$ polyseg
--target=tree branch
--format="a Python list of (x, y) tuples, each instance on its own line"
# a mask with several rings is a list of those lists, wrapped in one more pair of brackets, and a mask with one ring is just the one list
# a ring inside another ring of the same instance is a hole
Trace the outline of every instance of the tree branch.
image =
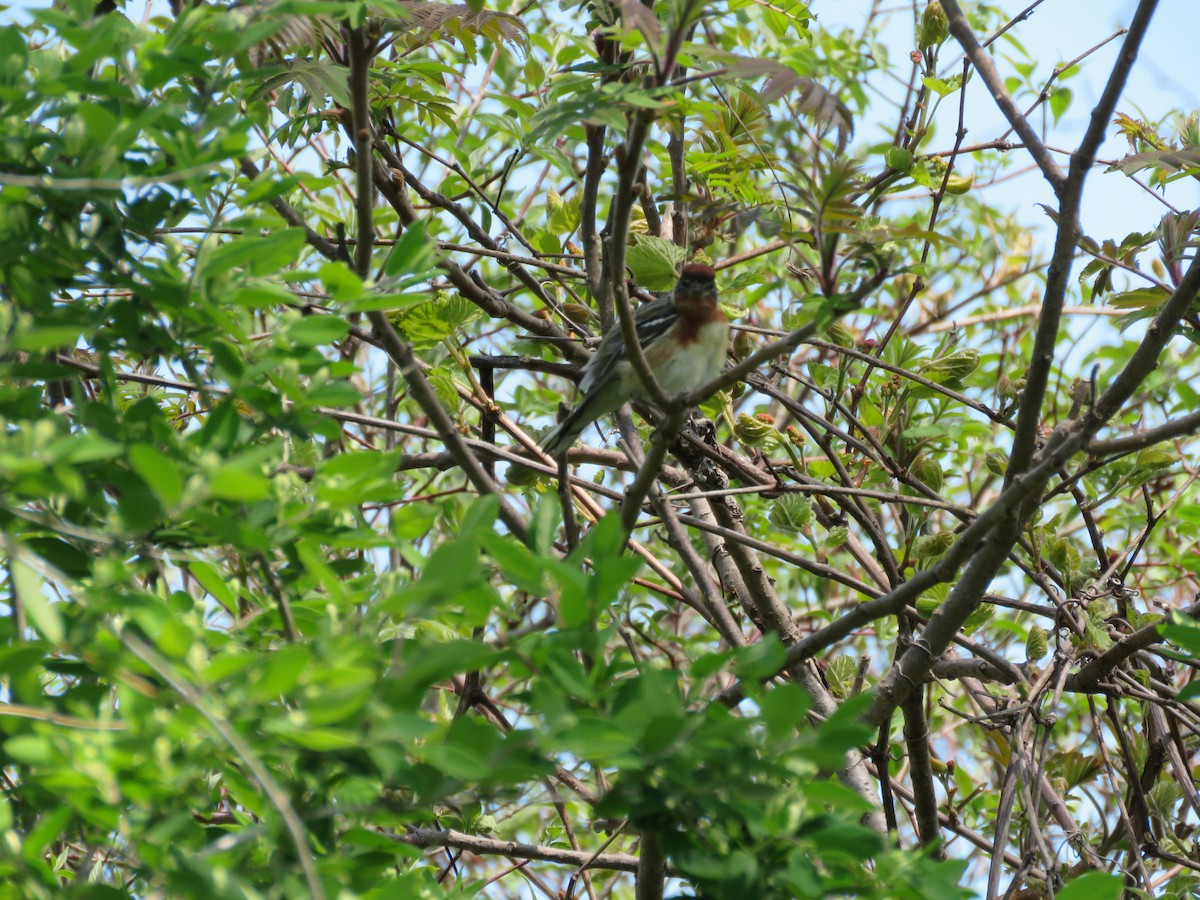
[(1165, 441), (1194, 434), (1200, 430), (1200, 410), (1167, 422), (1162, 425), (1131, 434), (1125, 437), (1090, 442), (1087, 448), (1089, 455), (1096, 457), (1117, 456), (1136, 452)]
[(375, 192), (373, 182), (372, 125), (369, 104), (369, 79), (371, 60), (371, 47), (363, 26), (349, 29), (348, 43), (350, 70), (349, 84), (351, 97), (351, 127), (355, 153), (354, 163), (356, 180), (355, 205), (357, 217), (357, 241), (354, 258), (354, 270), (364, 281), (370, 277), (372, 248), (374, 237), (373, 212)]
[(1080, 234), (1079, 215), (1083, 186), (1106, 128), (1152, 16), (1157, 0), (1142, 0), (1136, 12), (1116, 65), (1112, 72), (1100, 101), (1093, 110), (1089, 126), (1076, 152), (1072, 155), (1068, 175), (1056, 188), (1060, 203), (1057, 220), (1057, 233), (1032, 352), (1018, 411), (1016, 427), (1006, 478), (1010, 478), (1028, 468), (1033, 455), (1042, 418), (1042, 407), (1055, 355), (1055, 349), (1073, 261)]
[(924, 708), (924, 688), (915, 692), (902, 706), (904, 717), (904, 735), (909, 757), (911, 779), (916, 811), (917, 829), (921, 846), (927, 848), (935, 846), (939, 838), (938, 806), (929, 747), (930, 736)]
[(642, 832), (640, 837), (639, 856), (635, 888), (635, 900), (662, 900), (664, 889), (664, 882), (668, 869), (666, 859), (656, 835), (652, 832)]
[(507, 841), (466, 834), (450, 829), (414, 829), (406, 833), (391, 836), (397, 841), (424, 849), (448, 847), (482, 855), (500, 855), (520, 859), (535, 860), (571, 866), (581, 869), (603, 869), (634, 873), (638, 871), (639, 859), (629, 854), (602, 854), (532, 845), (514, 841)]

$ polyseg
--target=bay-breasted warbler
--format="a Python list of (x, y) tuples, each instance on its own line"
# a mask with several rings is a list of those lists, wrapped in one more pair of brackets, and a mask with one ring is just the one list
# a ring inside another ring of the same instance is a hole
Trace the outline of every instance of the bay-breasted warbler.
[[(649, 367), (665, 394), (672, 395), (696, 388), (716, 377), (724, 366), (730, 326), (718, 303), (713, 266), (694, 263), (685, 266), (672, 292), (639, 308), (635, 314), (636, 333)], [(585, 365), (579, 387), (584, 395), (576, 407), (541, 440), (543, 450), (555, 457), (566, 452), (591, 422), (611, 412), (627, 401), (647, 398), (626, 351), (620, 328), (614, 324), (605, 334), (591, 359)]]

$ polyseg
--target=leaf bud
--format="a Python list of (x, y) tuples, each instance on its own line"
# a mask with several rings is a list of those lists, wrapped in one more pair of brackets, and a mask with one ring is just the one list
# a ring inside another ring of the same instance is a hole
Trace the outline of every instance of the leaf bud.
[(937, 460), (930, 453), (921, 453), (909, 466), (910, 472), (926, 485), (935, 491), (940, 491), (943, 484), (943, 470)]
[(753, 350), (756, 339), (756, 336), (751, 332), (743, 330), (738, 330), (735, 335), (732, 342), (733, 355), (736, 359), (741, 360), (745, 359)]
[(1006, 474), (1009, 456), (1008, 452), (998, 449), (991, 449), (985, 455), (985, 464), (987, 471), (996, 476), (1002, 477)]
[(836, 697), (843, 699), (848, 697), (857, 673), (857, 665), (854, 659), (847, 655), (839, 655), (830, 660), (825, 675), (831, 690)]
[(932, 0), (926, 7), (922, 14), (918, 39), (918, 46), (923, 52), (926, 48), (939, 46), (949, 37), (949, 25), (948, 18), (939, 0)]
[(507, 485), (516, 488), (539, 488), (545, 476), (540, 471), (518, 463), (513, 463), (508, 466), (506, 477)]
[(810, 498), (801, 494), (786, 494), (772, 503), (768, 516), (769, 520), (777, 529), (787, 532), (800, 532), (811, 523), (813, 512), (813, 504)]
[(848, 348), (853, 347), (855, 342), (853, 334), (848, 327), (839, 321), (835, 321), (830, 325), (826, 331), (826, 335), (832, 343), (842, 347)]
[(1045, 629), (1038, 625), (1034, 625), (1029, 632), (1026, 643), (1026, 657), (1028, 661), (1035, 661), (1040, 659), (1048, 651), (1048, 635)]
[(912, 554), (915, 560), (923, 561), (942, 556), (954, 544), (955, 534), (951, 531), (946, 531), (918, 537), (913, 542)]
[(974, 348), (964, 348), (950, 353), (939, 359), (932, 360), (925, 363), (919, 368), (919, 373), (928, 379), (938, 384), (947, 384), (960, 381), (969, 375), (978, 367), (980, 360), (980, 352)]
[(734, 433), (738, 440), (747, 446), (752, 447), (764, 446), (769, 443), (774, 443), (773, 438), (778, 439), (778, 433), (775, 428), (773, 418), (764, 414), (752, 416), (743, 413), (738, 415), (734, 428)]
[(829, 532), (825, 542), (825, 549), (830, 550), (838, 548), (842, 546), (847, 542), (849, 535), (848, 527), (843, 525), (833, 527)]
[(948, 194), (960, 195), (968, 192), (974, 184), (975, 178), (975, 172), (965, 176), (956, 175), (952, 175), (947, 178), (945, 182), (945, 189)]
[(881, 395), (885, 398), (891, 398), (900, 392), (903, 387), (903, 380), (901, 376), (897, 374), (893, 374), (880, 388)]

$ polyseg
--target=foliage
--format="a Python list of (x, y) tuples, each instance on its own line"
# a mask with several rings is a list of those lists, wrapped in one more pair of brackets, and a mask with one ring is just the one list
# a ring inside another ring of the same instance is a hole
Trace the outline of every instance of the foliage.
[[(970, 41), (1012, 25), (993, 4), (931, 7), (904, 46), (888, 45), (879, 3), (855, 33), (822, 27), (804, 3), (676, 0), (484, 9), (480, 2), (309, 2), (128, 4), (67, 0), (0, 29), (0, 597), (0, 893), (10, 897), (585, 896), (905, 897), (1187, 895), (1196, 888), (1198, 592), (1197, 213), (1176, 208), (1128, 236), (1082, 234), (1079, 199), (1095, 178), (1140, 178), (1169, 197), (1197, 175), (1197, 114), (1146, 123), (1103, 99), (1065, 172), (1028, 123), (1044, 102), (1057, 124), (1074, 98), (1066, 83), (1090, 58), (1044, 73), (1010, 28), (993, 59)], [(627, 303), (668, 288), (685, 259), (715, 261), (742, 371), (706, 388), (700, 415), (642, 452), (661, 410), (618, 419), (623, 444), (573, 449), (571, 483), (535, 447), (598, 331)], [(988, 189), (1006, 175), (1006, 137), (968, 147), (952, 136), (962, 108), (1008, 98), (1025, 153), (1056, 192), (1047, 246)], [(1128, 138), (1131, 154), (1100, 173), (1095, 148), (1108, 127)], [(1089, 343), (1068, 317), (1116, 311), (1119, 325)], [(1123, 40), (1132, 60), (1154, 5), (1141, 3)], [(970, 57), (960, 73), (937, 62), (958, 39)]]

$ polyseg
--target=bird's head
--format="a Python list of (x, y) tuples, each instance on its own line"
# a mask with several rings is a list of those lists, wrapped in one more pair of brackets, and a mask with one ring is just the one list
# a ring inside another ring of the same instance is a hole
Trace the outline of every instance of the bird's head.
[(698, 306), (715, 305), (717, 300), (717, 291), (715, 283), (715, 269), (709, 264), (691, 263), (683, 267), (674, 290), (677, 305), (682, 304)]

